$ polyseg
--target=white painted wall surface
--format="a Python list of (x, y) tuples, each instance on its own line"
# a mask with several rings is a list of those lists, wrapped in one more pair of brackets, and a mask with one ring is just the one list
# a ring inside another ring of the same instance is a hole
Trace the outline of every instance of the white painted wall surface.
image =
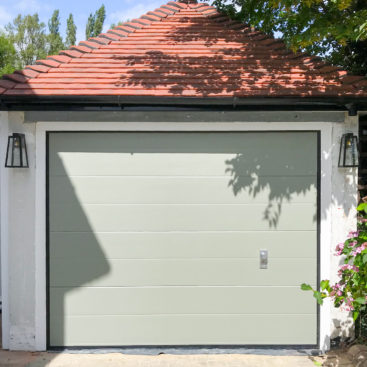
[[(45, 131), (75, 130), (122, 131), (194, 131), (224, 131), (293, 130), (320, 130), (322, 138), (321, 221), (321, 278), (334, 278), (339, 258), (332, 256), (337, 243), (344, 240), (349, 231), (356, 228), (355, 208), (357, 201), (357, 169), (344, 170), (337, 167), (340, 137), (346, 131), (358, 132), (358, 118), (346, 118), (346, 124), (325, 122), (267, 123), (236, 122), (220, 123), (184, 123), (174, 122), (162, 123), (146, 122), (136, 123), (102, 122), (57, 122), (23, 123), (23, 113), (0, 113), (1, 134), (1, 227), (2, 275), (2, 287), (4, 307), (3, 318), (3, 332), (4, 348), (14, 350), (46, 350), (46, 291), (45, 236)], [(320, 349), (328, 349), (331, 337), (350, 334), (350, 320), (347, 315), (330, 307), (330, 302), (321, 307), (320, 339)], [(22, 132), (26, 134), (30, 165), (30, 169), (4, 169), (4, 164), (7, 135), (13, 132)], [(9, 132), (6, 128), (9, 118)]]
[[(8, 337), (9, 323), (8, 292), (8, 240), (7, 236), (8, 232), (8, 175), (5, 170), (1, 170), (0, 175), (0, 235), (1, 269), (1, 279), (2, 309), (2, 348), (8, 348), (9, 344)], [(0, 112), (0, 160), (4, 162), (5, 158), (8, 132), (8, 112)]]
[[(345, 124), (334, 124), (333, 129), (332, 164), (333, 162), (332, 181), (332, 198), (331, 217), (332, 221), (331, 242), (331, 263), (330, 276), (332, 281), (338, 281), (337, 272), (341, 257), (334, 255), (334, 251), (337, 244), (345, 241), (349, 232), (356, 229), (357, 223), (356, 213), (355, 209), (357, 205), (358, 175), (358, 168), (338, 168), (338, 161), (341, 136), (347, 132), (351, 132), (358, 136), (358, 116), (352, 117), (346, 116), (346, 120)], [(331, 316), (332, 320), (331, 329), (331, 338), (353, 336), (353, 319), (348, 313), (332, 307), (332, 311)]]
[[(5, 288), (4, 297), (4, 347), (14, 350), (33, 350), (35, 337), (35, 322), (34, 318), (35, 310), (35, 227), (34, 213), (35, 209), (35, 157), (34, 153), (35, 145), (35, 124), (23, 124), (23, 113), (10, 112), (8, 116), (9, 120), (9, 131), (2, 134), (2, 141), (7, 140), (7, 136), (14, 132), (25, 132), (30, 163), (30, 169), (8, 169), (2, 168), (1, 176), (4, 174), (3, 187), (7, 192), (2, 192), (2, 197), (9, 203), (6, 210), (6, 201), (2, 206), (2, 237), (7, 238), (7, 243), (2, 243), (3, 255), (3, 262), (8, 270), (8, 274), (3, 274), (4, 280), (7, 284), (8, 291), (6, 295), (6, 283), (3, 288)], [(3, 168), (5, 162), (4, 153), (6, 145), (2, 144), (1, 164)], [(7, 234), (3, 232), (8, 229)], [(5, 225), (8, 220), (8, 226)]]

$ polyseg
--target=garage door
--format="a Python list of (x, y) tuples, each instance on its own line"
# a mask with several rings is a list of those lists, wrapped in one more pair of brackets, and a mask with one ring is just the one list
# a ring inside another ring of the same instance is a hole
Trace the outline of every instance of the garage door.
[(48, 137), (49, 233), (48, 250), (49, 346), (240, 345), (315, 345), (317, 341), (317, 307), (312, 297), (298, 288), (304, 282), (317, 285), (317, 203), (318, 137), (316, 132), (192, 133), (84, 133), (50, 133)]

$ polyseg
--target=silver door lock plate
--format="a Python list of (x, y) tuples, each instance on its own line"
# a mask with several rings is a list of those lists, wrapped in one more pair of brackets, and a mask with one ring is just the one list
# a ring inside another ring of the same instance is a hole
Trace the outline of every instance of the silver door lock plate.
[(268, 267), (268, 250), (260, 250), (260, 269), (267, 269)]

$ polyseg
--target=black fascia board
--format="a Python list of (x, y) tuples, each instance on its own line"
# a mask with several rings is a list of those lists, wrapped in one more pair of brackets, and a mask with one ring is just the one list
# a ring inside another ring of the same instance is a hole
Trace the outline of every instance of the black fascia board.
[(127, 107), (133, 108), (148, 107), (175, 107), (179, 108), (210, 109), (279, 110), (348, 110), (353, 113), (362, 109), (367, 109), (367, 98), (339, 97), (325, 97), (321, 98), (303, 97), (260, 97), (256, 98), (248, 97), (244, 98), (230, 97), (184, 97), (180, 96), (174, 97), (132, 96), (5, 96), (0, 96), (0, 110), (7, 111), (48, 110), (82, 110), (101, 109), (105, 108), (119, 110), (123, 109)]

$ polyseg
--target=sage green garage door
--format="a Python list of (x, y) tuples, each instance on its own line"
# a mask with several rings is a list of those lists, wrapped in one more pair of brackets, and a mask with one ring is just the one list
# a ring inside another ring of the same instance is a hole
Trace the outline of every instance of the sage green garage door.
[[(94, 133), (85, 133), (50, 133), (49, 141), (49, 345), (56, 346), (233, 345), (315, 345), (317, 341), (317, 307), (311, 295), (300, 290), (300, 284), (306, 282), (315, 286), (317, 279), (317, 132), (196, 133)], [(260, 250), (268, 250), (268, 268), (260, 268)]]

